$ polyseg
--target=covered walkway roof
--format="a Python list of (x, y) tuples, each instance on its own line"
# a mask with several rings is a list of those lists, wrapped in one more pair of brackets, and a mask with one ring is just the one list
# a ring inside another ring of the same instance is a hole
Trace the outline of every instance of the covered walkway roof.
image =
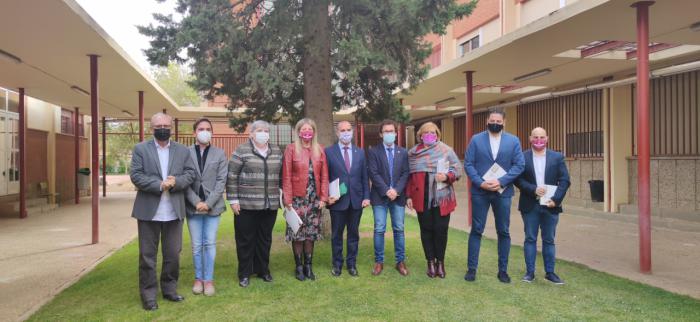
[[(37, 0), (3, 0), (0, 14), (0, 49), (10, 56), (0, 53), (0, 86), (12, 89), (25, 88), (26, 94), (50, 103), (66, 107), (80, 107), (83, 113), (90, 113), (90, 96), (79, 92), (88, 92), (90, 87), (89, 60), (88, 54), (99, 55), (99, 78), (100, 116), (124, 118), (138, 116), (138, 91), (144, 91), (144, 114), (148, 116), (164, 109), (173, 116), (180, 117), (201, 114), (202, 110), (180, 108), (129, 56), (74, 0), (41, 1)], [(227, 110), (223, 108), (206, 108), (206, 114), (224, 116)]]
[[(636, 10), (629, 6), (637, 0), (588, 0), (578, 1), (497, 39), (463, 56), (432, 69), (427, 79), (408, 95), (399, 95), (407, 108), (431, 111), (433, 116), (465, 110), (465, 71), (474, 71), (474, 107), (482, 108), (540, 93), (565, 89), (573, 85), (599, 83), (609, 76), (618, 79), (634, 75), (636, 60), (632, 51), (636, 38)], [(700, 59), (700, 27), (690, 27), (700, 21), (700, 1), (692, 0), (655, 1), (650, 8), (650, 42), (662, 44), (655, 53), (652, 45), (650, 59), (651, 69)]]

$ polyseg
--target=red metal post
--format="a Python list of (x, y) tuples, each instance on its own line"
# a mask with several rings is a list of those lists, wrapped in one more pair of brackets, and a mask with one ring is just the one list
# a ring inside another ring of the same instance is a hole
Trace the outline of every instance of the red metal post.
[(139, 133), (139, 142), (143, 142), (144, 140), (144, 92), (139, 90), (138, 95), (138, 101)]
[(90, 91), (91, 113), (91, 168), (92, 182), (91, 186), (92, 208), (92, 244), (99, 243), (99, 153), (98, 129), (99, 123), (99, 114), (98, 71), (98, 55), (89, 55), (90, 59)]
[[(465, 132), (466, 140), (465, 148), (469, 146), (473, 133), (473, 71), (465, 71), (466, 81), (466, 95), (465, 128)], [(467, 203), (468, 221), (468, 225), (471, 226), (472, 224), (472, 203), (470, 190), (471, 188), (471, 183), (468, 177), (466, 177), (467, 191)]]
[(102, 120), (102, 181), (103, 193), (103, 197), (106, 197), (106, 188), (107, 184), (106, 179), (106, 156), (107, 158), (106, 151), (106, 119), (103, 115)]
[(75, 204), (79, 204), (80, 200), (79, 181), (79, 177), (80, 175), (78, 171), (80, 168), (80, 150), (79, 117), (79, 108), (75, 106), (74, 113), (74, 158), (75, 180), (74, 190), (75, 198)]
[[(23, 219), (27, 217), (26, 200), (26, 119), (25, 96), (25, 88), (19, 88), (19, 127), (18, 131), (19, 147), (19, 183), (20, 187), (19, 196), (19, 218)], [(10, 175), (14, 176), (14, 173), (7, 173)]]
[(357, 115), (354, 116), (355, 120), (355, 127), (357, 134), (356, 132), (355, 139), (355, 144), (356, 146), (360, 146), (359, 142), (360, 138), (360, 124), (359, 124)]
[(637, 76), (636, 111), (637, 119), (638, 187), (639, 253), (640, 269), (641, 273), (651, 273), (651, 231), (650, 212), (651, 208), (650, 197), (650, 140), (649, 97), (649, 37), (648, 33), (649, 23), (649, 8), (655, 1), (640, 1), (631, 5), (637, 10), (637, 59), (636, 72)]
[(177, 118), (175, 118), (174, 122), (175, 130), (174, 134), (175, 138), (175, 141), (178, 141), (179, 139), (179, 119)]
[(397, 134), (397, 144), (399, 147), (403, 147), (406, 145), (404, 144), (403, 143), (404, 129), (404, 125), (402, 122), (400, 125), (399, 123), (398, 129), (396, 129), (398, 133)]
[(360, 126), (360, 148), (363, 148), (364, 150), (364, 130), (365, 128), (364, 123), (361, 123)]

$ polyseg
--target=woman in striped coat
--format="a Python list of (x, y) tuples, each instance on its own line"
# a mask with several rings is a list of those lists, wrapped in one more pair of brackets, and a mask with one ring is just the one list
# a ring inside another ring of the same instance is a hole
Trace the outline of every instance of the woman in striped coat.
[(234, 212), (235, 238), (237, 249), (239, 286), (248, 287), (250, 280), (250, 276), (254, 273), (265, 282), (272, 282), (272, 277), (269, 270), (269, 260), (273, 229), (275, 222), (280, 198), (279, 193), (282, 164), (282, 154), (280, 149), (275, 145), (269, 143), (269, 136), (270, 126), (267, 122), (259, 120), (251, 124), (249, 141), (238, 146), (232, 155), (229, 164), (227, 187), (227, 197)]

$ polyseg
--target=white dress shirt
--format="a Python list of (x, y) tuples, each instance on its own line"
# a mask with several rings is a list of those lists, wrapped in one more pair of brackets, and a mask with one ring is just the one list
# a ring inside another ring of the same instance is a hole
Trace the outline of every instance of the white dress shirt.
[[(170, 200), (170, 195), (169, 190), (161, 192), (161, 198), (155, 215), (152, 220), (155, 221), (170, 221), (178, 219), (173, 206)], [(165, 147), (161, 147), (154, 139), (154, 144), (156, 145), (163, 181), (167, 180), (169, 165), (169, 156), (170, 140)]]
[(533, 150), (533, 163), (536, 180), (537, 187), (545, 187), (545, 180), (546, 158), (546, 149), (545, 154), (541, 155), (537, 155)]
[(489, 133), (489, 139), (492, 155), (494, 160), (496, 159), (498, 154), (501, 139), (501, 135), (499, 132), (499, 134), (495, 136)]

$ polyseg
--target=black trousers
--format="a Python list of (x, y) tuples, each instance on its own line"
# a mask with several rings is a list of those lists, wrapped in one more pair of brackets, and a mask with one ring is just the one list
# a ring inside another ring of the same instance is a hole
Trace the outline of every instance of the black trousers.
[(234, 216), (235, 234), (236, 247), (238, 262), (238, 275), (239, 279), (251, 276), (254, 272), (260, 276), (270, 273), (269, 268), (269, 260), (272, 241), (272, 233), (276, 220), (277, 210), (249, 210), (241, 209), (239, 214)]
[(343, 263), (343, 238), (345, 227), (347, 227), (347, 251), (346, 264), (348, 268), (356, 266), (356, 260), (358, 252), (359, 238), (359, 226), (363, 209), (349, 209), (341, 211), (330, 210), (332, 231), (332, 262), (335, 267), (341, 267)]
[(155, 301), (157, 296), (158, 282), (156, 270), (159, 241), (162, 245), (162, 253), (163, 261), (161, 269), (160, 282), (161, 291), (163, 295), (175, 295), (179, 276), (179, 264), (180, 254), (182, 247), (182, 220), (164, 221), (166, 222), (138, 220), (139, 262), (139, 283), (140, 295), (143, 302)]
[(420, 229), (421, 240), (425, 254), (426, 260), (436, 259), (440, 261), (444, 261), (445, 253), (447, 245), (450, 215), (445, 216), (441, 216), (439, 207), (434, 207), (422, 212), (418, 212), (418, 218)]

